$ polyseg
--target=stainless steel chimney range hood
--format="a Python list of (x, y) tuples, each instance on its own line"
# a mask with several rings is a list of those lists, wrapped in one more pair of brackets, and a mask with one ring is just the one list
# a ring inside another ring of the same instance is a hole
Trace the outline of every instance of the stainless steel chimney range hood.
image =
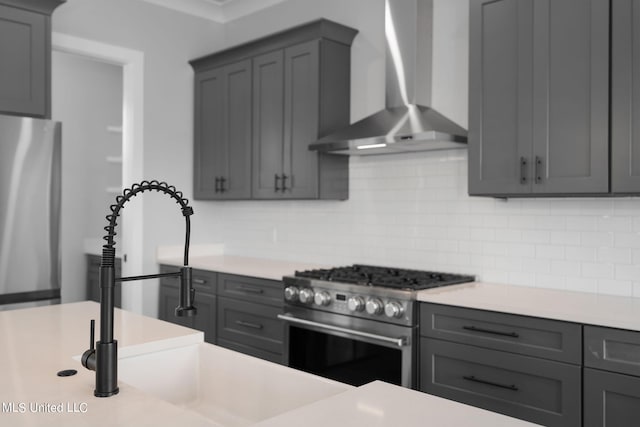
[(376, 113), (322, 138), (310, 145), (308, 149), (336, 154), (355, 155), (383, 154), (413, 151), (425, 151), (462, 148), (466, 148), (467, 131), (435, 110), (429, 107), (431, 100), (433, 52), (433, 0), (385, 0), (386, 78), (386, 108)]

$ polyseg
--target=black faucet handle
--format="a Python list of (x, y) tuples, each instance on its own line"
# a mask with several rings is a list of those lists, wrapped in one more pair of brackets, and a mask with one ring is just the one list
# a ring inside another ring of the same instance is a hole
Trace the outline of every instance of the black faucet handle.
[(81, 363), (85, 368), (96, 371), (95, 339), (95, 319), (91, 319), (90, 324), (90, 345), (89, 349), (84, 352), (81, 358)]

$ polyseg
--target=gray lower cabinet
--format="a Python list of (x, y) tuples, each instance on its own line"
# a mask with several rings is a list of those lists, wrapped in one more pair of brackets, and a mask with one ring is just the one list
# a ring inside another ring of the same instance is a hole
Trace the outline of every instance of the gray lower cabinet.
[[(159, 308), (158, 315), (159, 319), (184, 326), (199, 330), (204, 332), (206, 342), (212, 343), (216, 343), (216, 301), (217, 273), (201, 270), (193, 269), (192, 274), (192, 280), (195, 291), (194, 305), (197, 309), (197, 315), (192, 317), (179, 317), (175, 315), (175, 309), (179, 304), (179, 278), (175, 277), (166, 277), (160, 279), (159, 297)], [(161, 273), (177, 271), (180, 268), (169, 266), (161, 266)]]
[(267, 37), (191, 61), (195, 74), (195, 97), (194, 186), (196, 199), (332, 199), (343, 200), (348, 198), (348, 157), (309, 151), (308, 145), (328, 133), (349, 124), (350, 110), (350, 45), (357, 31), (325, 19), (321, 19)]
[(0, 0), (0, 77), (0, 113), (46, 118), (50, 118), (51, 44), (51, 15), (55, 8), (66, 0)]
[(440, 340), (421, 338), (421, 368), (420, 389), (425, 392), (547, 426), (581, 426), (581, 366), (574, 365)]
[(592, 427), (600, 426), (605, 427), (637, 425), (640, 421), (640, 332), (593, 326), (585, 326), (584, 331), (584, 414), (585, 426)]
[(432, 394), (547, 426), (581, 426), (582, 405), (582, 325), (552, 320), (436, 304), (420, 303), (420, 390)]
[(598, 370), (589, 368), (584, 368), (584, 427), (626, 427), (638, 425), (640, 421), (640, 378), (632, 376)]
[[(282, 313), (282, 283), (279, 281), (194, 269), (192, 275), (195, 292), (194, 304), (198, 311), (196, 317), (175, 317), (175, 309), (179, 302), (179, 279), (172, 277), (161, 278), (159, 297), (159, 319), (202, 331), (205, 335), (205, 341), (250, 355), (282, 364), (284, 324), (276, 316)], [(161, 272), (177, 271), (177, 267), (161, 265)]]
[(218, 345), (278, 363), (282, 362), (284, 330), (283, 322), (276, 317), (282, 313), (282, 283), (277, 281), (220, 273), (218, 277), (218, 330)]
[(609, 194), (609, 0), (472, 0), (470, 6), (469, 188), (469, 195), (510, 196)]
[[(86, 254), (87, 264), (87, 299), (96, 302), (100, 302), (101, 296), (99, 284), (99, 272), (101, 261), (101, 256), (97, 255), (92, 255)], [(115, 292), (115, 299), (114, 303), (116, 307), (121, 308), (122, 306), (122, 289), (120, 283), (116, 283)], [(121, 258), (115, 258), (115, 271), (116, 277), (121, 277)]]

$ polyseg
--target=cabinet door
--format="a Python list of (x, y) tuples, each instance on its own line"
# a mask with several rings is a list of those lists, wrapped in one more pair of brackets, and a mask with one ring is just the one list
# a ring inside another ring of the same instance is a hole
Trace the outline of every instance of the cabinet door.
[(313, 41), (286, 48), (284, 55), (284, 91), (285, 95), (284, 114), (284, 167), (283, 188), (282, 195), (286, 198), (316, 198), (318, 191), (318, 152), (307, 149), (309, 144), (318, 139), (319, 95), (319, 41)]
[(249, 59), (225, 67), (226, 90), (224, 99), (225, 105), (225, 137), (224, 141), (225, 149), (225, 156), (223, 162), (225, 166), (225, 172), (221, 177), (220, 189), (224, 199), (246, 199), (251, 197), (251, 121), (252, 108), (251, 101), (251, 63)]
[(219, 197), (219, 177), (226, 173), (224, 159), (226, 155), (225, 133), (224, 126), (225, 88), (224, 67), (197, 73), (195, 77), (195, 101), (194, 170), (194, 199), (214, 199)]
[(609, 185), (608, 155), (609, 151), (608, 123), (609, 47), (609, 0), (535, 0), (533, 18), (535, 23), (533, 49), (533, 151), (534, 175), (533, 192), (550, 194), (597, 193), (607, 193)]
[(436, 395), (546, 426), (579, 427), (581, 423), (581, 366), (574, 365), (499, 351), (490, 350), (448, 341), (425, 338), (420, 339), (420, 390)]
[(48, 93), (49, 87), (48, 80), (50, 71), (48, 47), (49, 43), (48, 26), (49, 17), (43, 14), (31, 12), (0, 5), (0, 112), (40, 117), (48, 117)]
[(470, 7), (470, 70), (469, 117), (469, 195), (504, 195), (526, 193), (530, 192), (532, 176), (531, 161), (532, 125), (532, 61), (533, 5), (531, 0), (472, 0)]
[(612, 0), (612, 59), (611, 70), (612, 74), (611, 87), (611, 147), (612, 159), (611, 180), (611, 192), (626, 193), (640, 193), (640, 75), (637, 71), (640, 67), (640, 3), (634, 0)]
[(195, 157), (194, 165), (196, 198), (205, 199), (250, 199), (251, 191), (251, 70), (249, 59), (233, 64), (200, 73), (196, 76)]
[(640, 378), (592, 369), (584, 368), (584, 427), (625, 427), (637, 424), (640, 419)]
[(279, 50), (258, 56), (253, 59), (253, 184), (253, 198), (277, 198), (281, 197), (283, 166), (284, 115), (283, 64), (283, 51)]

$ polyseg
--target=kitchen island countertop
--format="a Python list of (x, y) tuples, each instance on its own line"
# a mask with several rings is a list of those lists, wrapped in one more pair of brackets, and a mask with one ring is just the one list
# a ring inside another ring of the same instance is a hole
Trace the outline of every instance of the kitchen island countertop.
[[(99, 305), (92, 302), (75, 303), (0, 312), (0, 329), (3, 339), (0, 361), (4, 373), (0, 394), (2, 405), (0, 424), (16, 426), (46, 425), (51, 426), (145, 426), (175, 424), (194, 426), (217, 425), (199, 414), (156, 398), (120, 381), (120, 394), (109, 398), (93, 397), (94, 373), (83, 368), (75, 357), (87, 349), (89, 338), (89, 319), (99, 318)], [(315, 401), (256, 424), (266, 426), (324, 426), (328, 425), (371, 426), (396, 426), (399, 422), (407, 426), (428, 426), (431, 419), (436, 426), (458, 425), (491, 426), (528, 426), (532, 424), (487, 411), (384, 383), (375, 382), (359, 388), (345, 387), (346, 391)], [(192, 345), (203, 342), (202, 333), (165, 322), (116, 309), (115, 334), (119, 342), (119, 357), (126, 357)], [(70, 377), (57, 377), (56, 372), (64, 369), (76, 369), (79, 373)], [(281, 370), (282, 366), (256, 360), (264, 363), (264, 369), (274, 366)]]

